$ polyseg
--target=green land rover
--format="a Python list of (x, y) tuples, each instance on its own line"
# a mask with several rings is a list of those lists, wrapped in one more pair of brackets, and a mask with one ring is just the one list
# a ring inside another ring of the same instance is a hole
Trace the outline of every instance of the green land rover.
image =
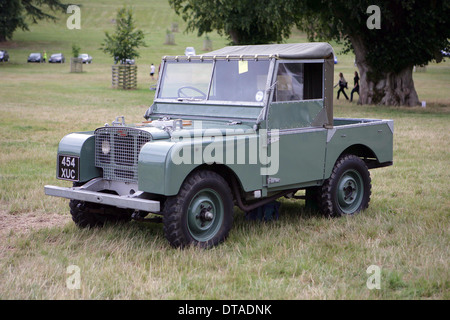
[[(162, 59), (161, 70), (154, 101), (145, 114), (145, 121), (138, 124), (127, 124), (124, 117), (118, 117), (111, 123), (90, 132), (71, 133), (60, 141), (57, 153), (57, 178), (73, 182), (71, 187), (45, 186), (45, 194), (70, 199), (70, 212), (75, 223), (81, 227), (102, 226), (106, 221), (151, 220), (162, 221), (166, 238), (175, 247), (194, 245), (210, 247), (218, 244), (226, 238), (232, 226), (235, 205), (246, 213), (267, 204), (282, 196), (306, 199), (306, 203), (327, 216), (352, 215), (368, 207), (371, 194), (370, 169), (393, 165), (393, 120), (333, 118), (333, 102), (334, 56), (332, 47), (326, 43), (302, 43), (227, 47), (206, 54), (193, 56), (167, 56)], [(296, 195), (298, 190), (305, 190), (304, 195)]]

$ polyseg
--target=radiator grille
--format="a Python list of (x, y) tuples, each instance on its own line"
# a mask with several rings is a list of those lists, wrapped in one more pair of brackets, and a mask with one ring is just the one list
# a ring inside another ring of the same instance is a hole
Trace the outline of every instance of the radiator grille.
[(151, 140), (151, 134), (145, 131), (131, 128), (117, 127), (104, 127), (95, 130), (95, 165), (103, 169), (103, 176), (105, 179), (131, 182), (137, 182), (137, 166), (139, 153), (143, 145)]

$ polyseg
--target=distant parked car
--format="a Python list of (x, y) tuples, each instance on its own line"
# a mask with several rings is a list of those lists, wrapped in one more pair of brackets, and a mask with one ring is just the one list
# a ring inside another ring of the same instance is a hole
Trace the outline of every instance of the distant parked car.
[(441, 53), (443, 57), (450, 57), (450, 52), (443, 50), (441, 50)]
[(27, 62), (33, 62), (42, 63), (43, 61), (43, 57), (41, 53), (31, 53), (28, 58)]
[(57, 54), (52, 54), (48, 61), (50, 63), (65, 63), (65, 58), (63, 54), (61, 53), (55, 53)]
[(7, 51), (5, 50), (0, 50), (0, 60), (1, 62), (5, 62), (9, 61), (9, 55)]
[[(123, 59), (122, 61), (121, 59), (121, 64), (135, 65), (133, 64), (135, 64), (135, 60), (133, 59)], [(118, 57), (115, 57), (114, 62), (116, 65), (119, 62)]]
[(92, 63), (92, 57), (90, 55), (86, 54), (81, 54), (77, 57), (80, 59), (82, 59), (82, 63), (84, 63), (88, 64)]
[(196, 55), (196, 53), (194, 47), (186, 47), (185, 52), (185, 56), (189, 56)]
[(335, 54), (334, 56), (334, 64), (337, 64), (338, 62), (337, 56)]

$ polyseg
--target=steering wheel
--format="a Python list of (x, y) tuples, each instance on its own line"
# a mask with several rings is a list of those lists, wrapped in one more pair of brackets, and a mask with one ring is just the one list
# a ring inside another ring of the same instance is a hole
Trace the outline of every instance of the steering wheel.
[(199, 89), (192, 86), (182, 86), (184, 87), (180, 87), (177, 92), (179, 98), (184, 97), (188, 98), (189, 96), (182, 90), (189, 89), (198, 92), (205, 100), (206, 98), (206, 93), (205, 93)]

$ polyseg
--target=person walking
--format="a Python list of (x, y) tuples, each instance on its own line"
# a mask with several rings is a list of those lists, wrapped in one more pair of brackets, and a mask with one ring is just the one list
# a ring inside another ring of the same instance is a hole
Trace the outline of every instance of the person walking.
[(153, 81), (154, 79), (155, 67), (153, 63), (151, 65), (150, 75), (152, 79)]
[(353, 95), (354, 93), (358, 93), (359, 96), (359, 79), (360, 79), (357, 71), (355, 71), (354, 82), (354, 87), (351, 92), (350, 102), (354, 101), (353, 100)]
[(344, 77), (342, 73), (339, 73), (339, 81), (337, 85), (335, 85), (335, 88), (338, 84), (339, 85), (339, 89), (337, 93), (337, 99), (339, 100), (340, 93), (342, 92), (346, 99), (349, 100), (349, 99), (344, 89), (348, 88), (348, 86), (347, 82)]
[(47, 54), (45, 50), (43, 52), (43, 62), (46, 63), (47, 59)]

